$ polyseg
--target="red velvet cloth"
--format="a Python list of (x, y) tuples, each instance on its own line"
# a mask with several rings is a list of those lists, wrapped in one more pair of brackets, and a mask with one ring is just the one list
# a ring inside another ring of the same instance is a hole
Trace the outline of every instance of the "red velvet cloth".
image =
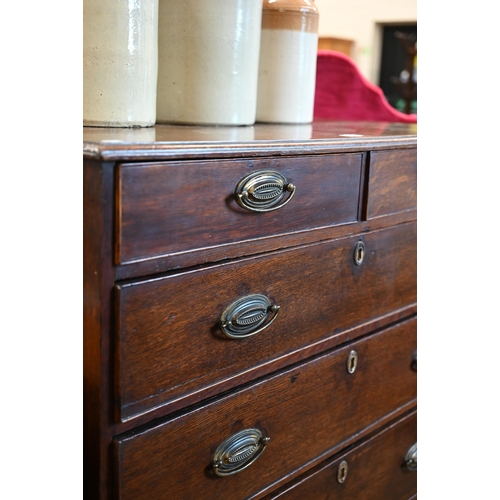
[(417, 114), (409, 115), (398, 111), (388, 103), (380, 87), (376, 86), (364, 78), (352, 59), (340, 52), (319, 49), (317, 59), (316, 88), (314, 110), (314, 120), (342, 120), (417, 123)]

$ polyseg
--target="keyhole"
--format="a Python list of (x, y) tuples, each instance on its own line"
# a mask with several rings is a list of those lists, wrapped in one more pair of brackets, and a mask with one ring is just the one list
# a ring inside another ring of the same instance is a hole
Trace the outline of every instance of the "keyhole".
[(357, 250), (357, 259), (359, 262), (363, 260), (364, 252), (362, 247), (360, 245)]
[(353, 350), (349, 353), (347, 361), (347, 370), (350, 374), (354, 373), (357, 367), (358, 357), (357, 352)]
[(358, 241), (355, 247), (354, 256), (354, 260), (356, 265), (360, 265), (363, 263), (365, 252), (365, 247), (363, 242), (362, 241)]
[(337, 479), (339, 483), (343, 483), (346, 479), (348, 471), (348, 465), (346, 461), (344, 459), (339, 465), (337, 475)]

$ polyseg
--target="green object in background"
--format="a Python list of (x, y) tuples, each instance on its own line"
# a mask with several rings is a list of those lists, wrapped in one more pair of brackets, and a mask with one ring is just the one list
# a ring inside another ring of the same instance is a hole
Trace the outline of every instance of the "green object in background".
[[(395, 107), (398, 111), (405, 112), (405, 107), (406, 103), (404, 99), (401, 98), (396, 101)], [(417, 113), (417, 100), (413, 100), (411, 103), (411, 113)]]

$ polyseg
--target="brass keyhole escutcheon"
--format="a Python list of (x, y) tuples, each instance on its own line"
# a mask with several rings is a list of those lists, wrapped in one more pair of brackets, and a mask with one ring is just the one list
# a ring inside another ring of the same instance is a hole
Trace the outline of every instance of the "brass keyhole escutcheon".
[(344, 483), (347, 477), (348, 471), (348, 465), (347, 463), (344, 459), (339, 465), (337, 473), (337, 481), (340, 483)]
[(356, 351), (352, 350), (349, 354), (347, 360), (347, 372), (351, 374), (355, 372), (357, 367), (358, 361), (358, 355)]
[(359, 266), (363, 263), (365, 256), (365, 246), (363, 242), (362, 241), (358, 241), (355, 246), (354, 253), (354, 260), (355, 264)]

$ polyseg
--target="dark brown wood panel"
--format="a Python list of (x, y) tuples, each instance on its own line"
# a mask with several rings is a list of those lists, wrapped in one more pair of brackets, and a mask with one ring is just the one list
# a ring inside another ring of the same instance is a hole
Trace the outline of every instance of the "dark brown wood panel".
[(417, 209), (417, 148), (411, 149), (373, 152), (370, 159), (368, 194), (366, 216), (367, 220), (403, 211)]
[(417, 124), (346, 121), (317, 121), (311, 124), (256, 124), (250, 127), (185, 126), (157, 124), (153, 127), (137, 129), (90, 127), (83, 127), (83, 153), (85, 158), (100, 159), (111, 161), (148, 161), (174, 159), (243, 158), (311, 154), (325, 154), (413, 147), (416, 141)]
[[(401, 419), (370, 439), (346, 453), (342, 453), (333, 460), (328, 460), (311, 473), (299, 478), (266, 498), (266, 500), (302, 500), (306, 499), (323, 500), (369, 500), (408, 499), (416, 495), (417, 487), (417, 471), (409, 471), (403, 466), (406, 453), (417, 440), (417, 415), (415, 411)], [(343, 461), (347, 462), (347, 476), (342, 484), (337, 479), (338, 467)]]
[[(118, 498), (122, 500), (135, 500), (195, 498), (199, 500), (220, 498), (240, 500), (262, 494), (273, 484), (277, 486), (285, 479), (291, 478), (339, 450), (354, 436), (362, 437), (363, 432), (375, 430), (374, 426), (397, 409), (416, 404), (416, 373), (411, 368), (412, 355), (416, 348), (416, 319), (411, 320), (364, 338), (342, 348), (278, 374), (205, 406), (150, 429), (137, 430), (115, 439)], [(250, 467), (235, 475), (223, 478), (216, 476), (211, 465), (212, 454), (221, 443), (235, 433), (248, 428), (257, 428), (272, 439), (266, 450)], [(350, 350), (357, 350), (358, 368), (351, 375), (345, 367)]]
[[(307, 157), (256, 159), (228, 161), (176, 162), (150, 164), (122, 164), (118, 170), (117, 243), (116, 263), (125, 263), (160, 256), (230, 244), (255, 238), (263, 238), (302, 230), (355, 222), (357, 218), (362, 158), (360, 154)], [(240, 180), (251, 173), (260, 170), (276, 170), (297, 187), (294, 197), (286, 206), (267, 213), (251, 212), (237, 205), (234, 199), (234, 189)]]
[(83, 346), (83, 436), (84, 496), (85, 500), (105, 499), (109, 497), (110, 462), (108, 453), (111, 442), (111, 390), (109, 361), (110, 355), (111, 294), (113, 287), (112, 253), (112, 211), (109, 202), (113, 195), (113, 164), (109, 163), (101, 164), (95, 161), (85, 160), (83, 166), (83, 200), (84, 204), (83, 217)]
[[(196, 391), (199, 399), (214, 394), (213, 389), (222, 384), (226, 389), (271, 371), (273, 359), (279, 361), (294, 352), (407, 306), (416, 303), (416, 222), (338, 240), (330, 241), (231, 263), (118, 286), (118, 324), (116, 348), (116, 400), (123, 420), (163, 405), (172, 404)], [(234, 301), (250, 294), (262, 294), (281, 307), (279, 316), (271, 326), (257, 335), (244, 339), (229, 339), (222, 334), (218, 325), (221, 313)], [(355, 245), (361, 239), (364, 243), (366, 252), (363, 264), (356, 266), (353, 257)]]
[(182, 268), (188, 267), (259, 254), (311, 243), (354, 235), (363, 232), (385, 228), (416, 220), (416, 211), (406, 211), (384, 217), (356, 223), (312, 230), (307, 230), (284, 235), (269, 237), (264, 239), (250, 240), (233, 245), (227, 245), (203, 249), (198, 251), (153, 258), (143, 261), (131, 263), (115, 267), (115, 277), (117, 281), (156, 274)]

